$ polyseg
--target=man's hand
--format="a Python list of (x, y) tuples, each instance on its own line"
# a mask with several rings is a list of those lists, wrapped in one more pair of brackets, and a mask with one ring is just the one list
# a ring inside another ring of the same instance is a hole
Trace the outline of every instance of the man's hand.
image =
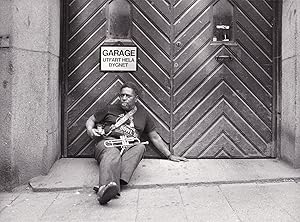
[(155, 130), (152, 130), (148, 135), (150, 139), (155, 146), (162, 154), (166, 156), (169, 160), (177, 162), (184, 161), (189, 161), (186, 158), (177, 156), (170, 153), (168, 146), (166, 144)]
[(95, 126), (96, 126), (95, 122), (96, 120), (94, 115), (90, 116), (86, 123), (87, 134), (93, 139), (94, 137), (98, 137), (101, 136), (104, 131), (102, 128), (98, 128), (98, 126), (96, 130)]
[(185, 162), (188, 161), (185, 157), (182, 157), (171, 154), (168, 159), (172, 161), (178, 162), (183, 161)]
[(101, 134), (99, 134), (97, 129), (93, 128), (91, 129), (87, 129), (87, 134), (92, 138), (101, 136)]

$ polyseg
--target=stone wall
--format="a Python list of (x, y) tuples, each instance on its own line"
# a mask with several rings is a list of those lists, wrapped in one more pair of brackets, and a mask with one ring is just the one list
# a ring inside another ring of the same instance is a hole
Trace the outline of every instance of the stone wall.
[(300, 167), (300, 96), (300, 38), (299, 34), (300, 28), (300, 22), (298, 14), (300, 13), (300, 2), (297, 0), (285, 0), (283, 1), (282, 31), (282, 107), (281, 130), (281, 158), (289, 162), (295, 167)]
[(10, 189), (17, 185), (27, 182), (31, 178), (35, 176), (47, 173), (52, 165), (60, 156), (60, 143), (59, 84), (58, 80), (59, 74), (59, 46), (60, 24), (60, 0), (5, 0), (0, 2), (0, 36), (2, 36), (0, 50), (0, 73), (1, 87), (0, 91), (1, 95), (0, 117), (1, 131), (0, 142), (1, 146), (0, 153), (0, 189)]

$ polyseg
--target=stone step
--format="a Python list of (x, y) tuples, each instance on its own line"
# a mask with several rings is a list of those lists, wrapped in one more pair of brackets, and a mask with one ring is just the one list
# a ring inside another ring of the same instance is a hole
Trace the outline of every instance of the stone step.
[[(199, 185), (218, 184), (279, 182), (300, 180), (300, 169), (295, 169), (283, 162), (276, 159), (191, 159), (187, 162), (174, 162), (163, 159), (143, 159), (136, 170), (128, 186), (132, 188), (149, 188), (159, 186)], [(98, 184), (98, 168), (96, 160), (89, 158), (62, 158), (55, 163), (47, 176), (41, 176), (34, 178), (30, 181), (30, 185), (35, 192), (42, 192), (82, 189), (90, 189)]]

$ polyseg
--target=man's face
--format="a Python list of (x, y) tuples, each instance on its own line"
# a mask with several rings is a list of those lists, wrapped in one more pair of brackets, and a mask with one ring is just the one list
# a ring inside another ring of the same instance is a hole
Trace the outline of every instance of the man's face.
[(119, 96), (120, 100), (121, 108), (127, 111), (131, 110), (135, 105), (135, 104), (137, 101), (137, 96), (134, 91), (133, 89), (125, 87), (125, 88), (122, 89)]

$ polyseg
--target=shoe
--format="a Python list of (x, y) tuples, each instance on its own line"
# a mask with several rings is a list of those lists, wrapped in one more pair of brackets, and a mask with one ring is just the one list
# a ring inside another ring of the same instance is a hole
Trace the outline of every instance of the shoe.
[(106, 185), (99, 188), (99, 190), (97, 194), (98, 198), (97, 198), (101, 206), (107, 203), (118, 194), (118, 187), (116, 183), (114, 182), (110, 182), (110, 183)]
[[(94, 186), (93, 189), (97, 194), (99, 190), (99, 186)], [(122, 195), (119, 193), (117, 193), (116, 197), (120, 197)]]

